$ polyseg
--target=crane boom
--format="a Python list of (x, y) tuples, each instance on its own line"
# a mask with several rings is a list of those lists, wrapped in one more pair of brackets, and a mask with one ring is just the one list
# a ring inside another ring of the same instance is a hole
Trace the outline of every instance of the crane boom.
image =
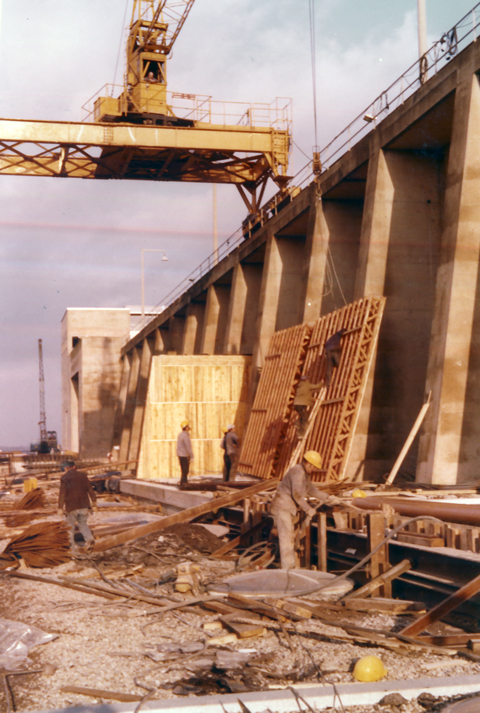
[(39, 423), (40, 429), (40, 442), (45, 442), (47, 439), (46, 418), (45, 401), (45, 386), (43, 362), (42, 340), (38, 339), (39, 363), (39, 383), (40, 405), (40, 419)]
[(139, 30), (139, 48), (145, 49), (149, 46), (153, 46), (167, 56), (171, 53), (173, 45), (190, 12), (195, 0), (161, 0), (155, 9), (156, 0), (135, 0), (133, 8), (130, 30), (130, 40), (135, 42), (135, 33)]

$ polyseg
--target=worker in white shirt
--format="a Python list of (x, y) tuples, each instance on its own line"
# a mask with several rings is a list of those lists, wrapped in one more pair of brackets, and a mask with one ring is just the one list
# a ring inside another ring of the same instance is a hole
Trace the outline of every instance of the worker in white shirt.
[(185, 420), (180, 424), (182, 429), (177, 438), (177, 457), (178, 455), (181, 471), (180, 486), (187, 484), (189, 471), (190, 467), (190, 463), (194, 458), (191, 441), (189, 433), (190, 429), (189, 420)]

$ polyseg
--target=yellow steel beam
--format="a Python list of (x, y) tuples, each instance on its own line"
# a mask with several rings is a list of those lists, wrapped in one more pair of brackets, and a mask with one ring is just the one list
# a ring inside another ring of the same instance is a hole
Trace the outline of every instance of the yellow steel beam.
[(280, 181), (287, 171), (289, 139), (287, 131), (279, 131), (263, 127), (227, 126), (200, 124), (193, 127), (165, 127), (124, 124), (105, 124), (16, 120), (2, 119), (0, 123), (0, 174), (91, 178), (106, 179), (111, 178), (149, 180), (197, 181), (245, 184), (249, 190), (270, 176)]

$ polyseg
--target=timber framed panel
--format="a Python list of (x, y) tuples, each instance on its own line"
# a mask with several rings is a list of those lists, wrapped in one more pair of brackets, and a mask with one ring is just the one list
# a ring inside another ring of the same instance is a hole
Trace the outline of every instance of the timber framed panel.
[(280, 444), (282, 443), (292, 405), (294, 394), (294, 385), (298, 382), (305, 357), (305, 351), (310, 337), (311, 327), (306, 324), (302, 324), (274, 333), (271, 337), (254, 402), (250, 415), (238, 465), (238, 471), (265, 479), (273, 477)]
[(290, 412), (288, 426), (275, 473), (277, 477), (284, 474), (288, 467), (293, 453), (300, 457), (307, 450), (317, 450), (322, 456), (324, 469), (311, 475), (313, 481), (332, 480), (343, 480), (362, 401), (366, 387), (368, 374), (373, 359), (386, 298), (370, 297), (350, 304), (318, 320), (315, 324), (307, 350), (303, 370), (312, 383), (324, 382), (326, 372), (326, 360), (324, 347), (326, 340), (341, 329), (345, 329), (342, 339), (341, 359), (338, 368), (334, 369), (330, 386), (319, 393), (319, 402), (312, 407), (314, 421), (308, 434), (298, 450), (295, 425), (296, 413)]

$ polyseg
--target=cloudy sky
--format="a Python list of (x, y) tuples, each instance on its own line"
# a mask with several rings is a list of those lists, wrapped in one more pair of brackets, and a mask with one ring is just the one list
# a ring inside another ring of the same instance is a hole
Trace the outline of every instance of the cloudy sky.
[[(38, 338), (43, 339), (46, 388), (47, 427), (61, 432), (60, 323), (66, 307), (120, 307), (140, 304), (140, 248), (166, 249), (169, 262), (154, 253), (145, 255), (145, 304), (156, 305), (212, 251), (212, 186), (206, 185), (81, 180), (0, 176), (0, 447), (22, 446), (38, 439), (39, 402), (38, 385)], [(305, 164), (314, 144), (311, 62), (308, 0), (197, 0), (176, 42), (168, 68), (169, 90), (210, 95), (217, 100), (269, 102), (278, 96), (293, 98), (293, 148), (290, 174), (294, 174)], [(131, 0), (0, 0), (0, 116), (4, 118), (81, 121), (81, 106), (106, 83), (123, 81), (125, 25), (130, 22)], [(315, 0), (316, 26), (316, 61), (319, 144), (324, 146), (417, 58), (416, 0)], [(471, 9), (474, 0), (426, 0), (429, 45)], [(220, 243), (237, 230), (246, 212), (235, 187), (218, 187), (218, 226)]]

